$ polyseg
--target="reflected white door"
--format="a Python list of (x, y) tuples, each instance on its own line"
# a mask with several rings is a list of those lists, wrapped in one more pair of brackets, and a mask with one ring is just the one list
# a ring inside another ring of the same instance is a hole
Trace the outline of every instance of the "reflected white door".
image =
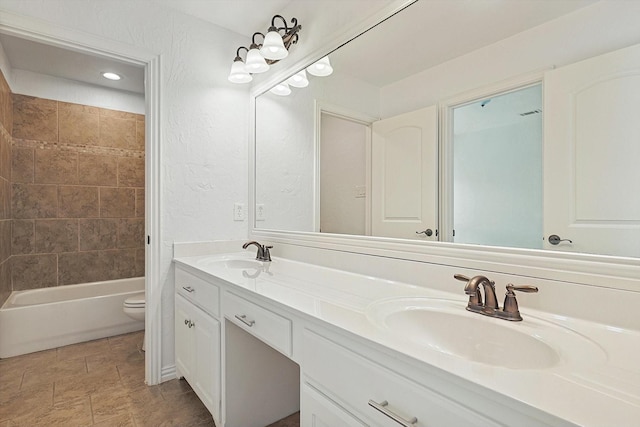
[[(436, 240), (438, 206), (437, 201), (437, 110), (435, 106), (426, 108), (379, 121), (373, 123), (372, 152), (372, 189), (371, 193), (372, 213), (372, 235), (377, 236), (429, 240)], [(431, 229), (431, 236), (415, 233)]]
[[(544, 229), (545, 249), (549, 249), (636, 257), (640, 256), (640, 123), (638, 112), (640, 101), (640, 45), (599, 56), (546, 73), (544, 87), (545, 142), (544, 149)], [(571, 240), (552, 245), (549, 239), (550, 234)]]

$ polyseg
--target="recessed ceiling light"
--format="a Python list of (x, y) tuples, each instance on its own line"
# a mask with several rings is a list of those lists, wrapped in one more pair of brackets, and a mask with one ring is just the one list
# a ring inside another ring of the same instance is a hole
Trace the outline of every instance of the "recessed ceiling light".
[(107, 79), (116, 81), (121, 79), (121, 76), (115, 73), (109, 72), (104, 72), (103, 71), (102, 76)]

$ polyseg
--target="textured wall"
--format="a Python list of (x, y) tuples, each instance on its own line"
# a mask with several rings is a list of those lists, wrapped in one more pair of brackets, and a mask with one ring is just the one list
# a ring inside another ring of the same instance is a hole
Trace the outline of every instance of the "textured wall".
[(11, 232), (10, 197), (10, 181), (11, 167), (10, 163), (11, 155), (11, 136), (13, 117), (13, 113), (11, 93), (9, 87), (1, 70), (0, 72), (0, 306), (3, 303), (11, 291), (10, 263), (11, 249)]
[(12, 290), (19, 290), (140, 276), (144, 274), (144, 116), (125, 112), (13, 94), (13, 131), (11, 207), (13, 221), (11, 245), (12, 255)]

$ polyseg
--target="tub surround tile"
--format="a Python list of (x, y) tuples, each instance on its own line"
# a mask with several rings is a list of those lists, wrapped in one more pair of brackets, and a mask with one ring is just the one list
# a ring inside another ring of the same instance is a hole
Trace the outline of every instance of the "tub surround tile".
[(135, 250), (108, 250), (104, 251), (79, 252), (75, 253), (62, 253), (58, 255), (58, 285), (62, 285), (78, 283), (84, 283), (105, 280), (110, 280), (134, 277), (135, 269)]
[(100, 191), (100, 218), (130, 218), (135, 217), (135, 189), (131, 188), (112, 188), (104, 187), (99, 189)]
[(78, 153), (78, 168), (79, 184), (84, 185), (107, 186), (117, 186), (118, 178), (118, 159), (114, 156), (89, 154), (85, 153)]
[(78, 154), (70, 150), (59, 150), (37, 149), (35, 152), (35, 183), (42, 184), (78, 184)]
[(4, 194), (5, 196), (3, 201), (4, 203), (4, 211), (8, 219), (12, 214), (11, 209), (11, 197), (12, 187), (10, 182), (5, 180), (3, 180), (0, 184), (4, 186)]
[[(8, 259), (0, 263), (0, 307), (6, 301), (12, 291), (11, 280), (11, 261), (12, 260)], [(1, 370), (0, 372), (0, 377), (2, 377)]]
[(47, 218), (56, 218), (58, 209), (58, 187), (54, 185), (22, 184), (12, 184), (12, 191), (11, 199), (12, 209), (12, 215), (14, 219)]
[(11, 239), (11, 221), (6, 220), (2, 220), (0, 223), (0, 262), (6, 261), (11, 255), (12, 240)]
[(145, 215), (145, 189), (143, 188), (137, 188), (135, 191), (135, 216), (138, 217), (144, 217)]
[(14, 146), (12, 150), (11, 175), (12, 182), (21, 183), (33, 183), (35, 178), (35, 150), (32, 148), (22, 148)]
[(99, 145), (107, 147), (125, 149), (133, 149), (136, 145), (136, 123), (135, 119), (124, 119), (102, 114), (100, 118), (100, 132)]
[(12, 269), (12, 280), (13, 290), (21, 290), (41, 288), (56, 286), (57, 268), (57, 256), (54, 254), (46, 254), (42, 255), (19, 255), (11, 257)]
[(144, 187), (145, 183), (145, 163), (144, 158), (122, 157), (118, 159), (118, 187)]
[(27, 254), (35, 253), (35, 220), (20, 220), (16, 219), (12, 221), (12, 255)]
[(13, 106), (12, 95), (8, 84), (2, 70), (0, 70), (0, 123), (9, 134), (13, 133), (12, 132), (12, 128)]
[(78, 220), (52, 219), (54, 220), (35, 220), (35, 247), (37, 253), (54, 253), (78, 251)]
[[(145, 251), (144, 246), (143, 248), (137, 249), (136, 248), (135, 257), (135, 276), (133, 277), (141, 277), (145, 276)], [(143, 238), (144, 240), (144, 235)]]
[(8, 212), (5, 208), (6, 205), (5, 200), (11, 196), (5, 193), (6, 189), (5, 182), (7, 181), (3, 178), (0, 178), (0, 220), (10, 219), (11, 215), (10, 210)]
[(60, 186), (58, 190), (58, 200), (59, 206), (58, 213), (58, 217), (63, 218), (93, 218), (99, 216), (99, 193), (97, 187), (79, 186)]
[(16, 138), (50, 141), (57, 141), (58, 137), (58, 110), (56, 101), (17, 94), (13, 94), (13, 127), (12, 136)]
[(79, 245), (80, 251), (104, 250), (111, 249), (115, 249), (117, 246), (118, 219), (79, 219)]
[(134, 148), (135, 150), (144, 151), (145, 149), (145, 125), (144, 116), (141, 116), (143, 120), (136, 120), (136, 143)]
[(145, 225), (144, 219), (140, 218), (134, 218), (132, 219), (120, 219), (118, 223), (118, 248), (137, 248), (144, 247)]
[(7, 179), (10, 179), (11, 171), (11, 160), (12, 138), (5, 132), (0, 131), (0, 177)]
[(59, 142), (80, 145), (97, 145), (99, 140), (99, 108), (84, 105), (59, 102)]

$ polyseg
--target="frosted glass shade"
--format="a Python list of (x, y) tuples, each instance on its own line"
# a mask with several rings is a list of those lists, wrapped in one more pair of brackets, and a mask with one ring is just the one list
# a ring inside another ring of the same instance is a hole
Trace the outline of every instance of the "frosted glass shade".
[(264, 58), (271, 60), (279, 60), (288, 56), (288, 52), (284, 45), (282, 37), (277, 31), (269, 31), (265, 37), (262, 47), (260, 50), (260, 52)]
[(287, 78), (287, 83), (291, 86), (298, 88), (302, 88), (308, 86), (309, 83), (305, 70), (301, 70), (301, 71), (292, 76), (288, 79)]
[(246, 71), (245, 64), (240, 60), (238, 61), (234, 61), (232, 65), (230, 73), (228, 77), (228, 80), (233, 83), (247, 83), (252, 81), (252, 76)]
[(271, 93), (281, 96), (286, 96), (290, 94), (291, 90), (289, 86), (286, 82), (281, 82), (283, 83), (280, 83), (270, 90)]
[(328, 56), (325, 56), (313, 64), (309, 66), (306, 70), (312, 75), (321, 77), (328, 76), (333, 73), (333, 69), (330, 63)]
[(261, 54), (257, 47), (256, 47), (249, 50), (247, 54), (245, 68), (248, 72), (253, 74), (258, 73), (262, 73), (268, 71), (270, 67), (266, 62), (265, 59)]

